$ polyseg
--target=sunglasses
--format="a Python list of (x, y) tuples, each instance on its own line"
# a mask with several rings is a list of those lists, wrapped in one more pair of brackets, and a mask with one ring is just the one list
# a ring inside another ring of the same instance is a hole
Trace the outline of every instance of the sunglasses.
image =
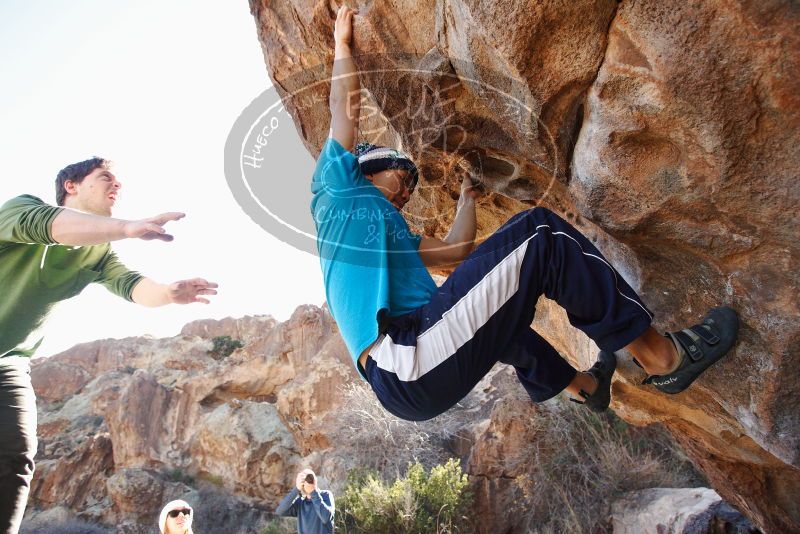
[(412, 194), (417, 184), (417, 179), (414, 175), (409, 172), (403, 181), (404, 185)]
[(189, 509), (177, 509), (169, 511), (169, 516), (172, 518), (177, 518), (180, 513), (183, 513), (185, 517), (186, 516), (191, 516), (191, 510)]

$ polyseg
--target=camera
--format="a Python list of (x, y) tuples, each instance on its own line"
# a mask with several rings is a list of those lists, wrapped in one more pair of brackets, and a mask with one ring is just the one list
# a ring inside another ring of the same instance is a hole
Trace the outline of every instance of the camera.
[(313, 484), (315, 483), (314, 475), (310, 473), (306, 475), (305, 480), (306, 483)]

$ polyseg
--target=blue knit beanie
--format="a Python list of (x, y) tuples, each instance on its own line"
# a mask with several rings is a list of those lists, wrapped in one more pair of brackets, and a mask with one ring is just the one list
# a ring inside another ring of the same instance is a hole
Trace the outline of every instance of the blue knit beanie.
[(409, 156), (401, 151), (386, 147), (379, 146), (364, 142), (357, 144), (355, 153), (358, 158), (359, 165), (361, 170), (364, 175), (374, 174), (385, 170), (394, 169), (402, 169), (407, 170), (415, 186), (418, 180), (418, 170), (416, 166)]

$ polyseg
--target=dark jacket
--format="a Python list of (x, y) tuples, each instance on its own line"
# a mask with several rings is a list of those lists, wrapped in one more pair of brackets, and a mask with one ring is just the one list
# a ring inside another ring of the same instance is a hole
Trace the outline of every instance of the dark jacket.
[(298, 517), (298, 534), (332, 534), (333, 530), (335, 508), (333, 494), (326, 490), (316, 490), (306, 499), (302, 498), (298, 489), (294, 488), (281, 502), (275, 511), (276, 515)]

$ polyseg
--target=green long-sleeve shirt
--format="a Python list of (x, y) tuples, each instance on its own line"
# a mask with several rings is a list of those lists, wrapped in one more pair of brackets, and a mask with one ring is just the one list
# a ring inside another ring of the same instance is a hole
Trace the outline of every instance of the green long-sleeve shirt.
[(129, 300), (134, 287), (142, 278), (141, 274), (128, 270), (117, 258), (109, 244), (86, 246), (68, 246), (57, 244), (51, 237), (51, 223), (64, 208), (48, 205), (38, 198), (30, 195), (23, 195), (7, 201), (0, 209), (0, 358), (13, 355), (32, 356), (42, 339), (39, 332), (56, 303), (76, 295), (92, 282), (101, 283), (114, 294)]

